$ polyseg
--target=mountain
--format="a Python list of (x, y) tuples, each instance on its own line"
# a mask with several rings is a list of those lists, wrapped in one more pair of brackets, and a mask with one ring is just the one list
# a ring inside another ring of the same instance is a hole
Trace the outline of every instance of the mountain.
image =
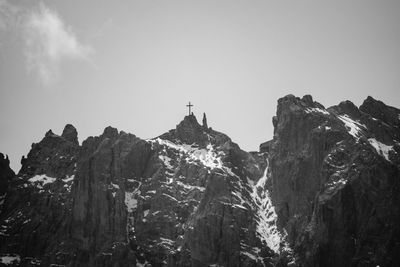
[(17, 175), (9, 168), (9, 159), (0, 154), (0, 261), (7, 266), (258, 266), (400, 266), (400, 111), (368, 96), (360, 108), (348, 101), (327, 109), (307, 95), (302, 98), (289, 95), (278, 100), (277, 115), (273, 118), (274, 138), (262, 144), (259, 152), (245, 152), (225, 134), (216, 131), (208, 126), (205, 113), (201, 125), (193, 114), (185, 117), (175, 128), (156, 138), (145, 140), (108, 126), (100, 136), (88, 138), (79, 145), (77, 130), (71, 125), (67, 125), (60, 136), (50, 130), (40, 142), (32, 145), (31, 151), (21, 161), (22, 167)]

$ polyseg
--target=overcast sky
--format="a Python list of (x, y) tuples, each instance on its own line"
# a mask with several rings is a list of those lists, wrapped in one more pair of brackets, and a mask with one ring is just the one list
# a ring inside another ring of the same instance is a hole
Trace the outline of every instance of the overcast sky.
[(91, 135), (100, 135), (106, 126), (110, 125), (144, 138), (155, 137), (176, 126), (187, 112), (186, 103), (191, 100), (195, 114), (200, 122), (202, 112), (206, 112), (210, 126), (227, 134), (245, 150), (257, 150), (260, 143), (272, 138), (273, 129), (271, 119), (275, 113), (277, 99), (289, 93), (299, 96), (310, 94), (323, 105), (330, 106), (347, 99), (358, 105), (369, 95), (393, 106), (400, 107), (400, 15), (400, 1), (365, 0), (355, 1), (237, 1), (233, 0), (191, 1), (187, 0), (137, 1), (63, 1), (59, 0), (45, 1), (0, 1), (0, 152), (10, 155), (13, 169), (19, 171), (21, 155), (28, 153), (31, 143), (40, 141), (49, 128), (60, 135), (65, 124), (72, 123), (78, 130), (80, 142)]

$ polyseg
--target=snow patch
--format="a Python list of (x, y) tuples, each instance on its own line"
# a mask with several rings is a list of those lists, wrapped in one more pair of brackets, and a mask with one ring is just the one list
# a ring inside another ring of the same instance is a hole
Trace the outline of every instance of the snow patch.
[(20, 261), (21, 260), (19, 255), (4, 255), (6, 256), (1, 256), (0, 259), (0, 263), (7, 265), (13, 264), (16, 263), (18, 264)]
[(137, 207), (137, 202), (138, 202), (136, 198), (137, 195), (140, 194), (140, 191), (139, 191), (141, 184), (132, 192), (125, 191), (125, 199), (124, 201), (126, 206), (129, 213), (136, 209)]
[(127, 207), (128, 212), (132, 212), (137, 206), (137, 199), (135, 199), (135, 194), (132, 192), (125, 192), (125, 204)]
[(167, 169), (172, 170), (173, 170), (173, 166), (171, 164), (171, 158), (167, 156), (163, 155), (160, 155), (159, 158), (160, 159), (162, 160), (164, 164), (167, 168)]
[(61, 180), (64, 181), (62, 182), (67, 183), (71, 181), (74, 180), (75, 176), (76, 175), (72, 175), (70, 176), (66, 176), (66, 178)]
[(366, 126), (352, 119), (347, 115), (346, 114), (344, 115), (339, 115), (338, 117), (345, 125), (348, 130), (349, 134), (351, 135), (358, 141), (359, 139), (362, 135), (362, 131), (361, 127), (365, 129), (366, 129)]
[(189, 149), (189, 157), (194, 160), (200, 161), (203, 165), (212, 169), (213, 169), (217, 168), (222, 169), (222, 161), (214, 151), (214, 149), (211, 144), (208, 144), (207, 149), (199, 149), (191, 147)]
[(47, 176), (43, 174), (41, 175), (37, 175), (27, 180), (30, 181), (28, 182), (35, 183), (38, 188), (42, 189), (44, 185), (51, 183), (54, 183), (56, 180), (56, 178), (54, 178)]
[(180, 182), (182, 181), (177, 181), (176, 183), (184, 188), (184, 189), (189, 190), (194, 190), (194, 189), (198, 190), (202, 192), (205, 191), (205, 187), (195, 186), (190, 185)]
[(319, 108), (308, 108), (304, 111), (307, 113), (321, 113), (326, 115), (330, 115), (331, 114), (327, 111), (323, 109)]
[(281, 241), (283, 241), (283, 238), (281, 234), (278, 230), (276, 224), (277, 219), (277, 215), (274, 207), (270, 198), (269, 193), (265, 188), (265, 185), (268, 179), (268, 173), (269, 163), (267, 160), (267, 166), (262, 177), (258, 181), (252, 188), (251, 196), (256, 206), (257, 225), (256, 230), (261, 240), (267, 244), (274, 252), (278, 253), (280, 248)]
[(111, 182), (112, 187), (115, 189), (120, 189), (119, 185), (115, 184)]
[(389, 158), (389, 153), (392, 149), (393, 151), (393, 146), (389, 146), (380, 142), (374, 138), (369, 138), (368, 140), (371, 146), (376, 150), (378, 154), (382, 156), (388, 161), (390, 161)]
[[(159, 138), (152, 140), (148, 142), (157, 143), (161, 145), (166, 146), (179, 152), (183, 156), (184, 156), (186, 161), (190, 163), (195, 162), (199, 162), (203, 165), (211, 169), (220, 169), (231, 175), (234, 175), (232, 171), (228, 168), (223, 165), (221, 158), (222, 152), (216, 152), (214, 148), (211, 144), (208, 144), (206, 148), (200, 148), (195, 145), (181, 144), (176, 144), (168, 140), (164, 140)], [(172, 169), (169, 158), (165, 156), (159, 156), (159, 158), (163, 160), (164, 164)]]

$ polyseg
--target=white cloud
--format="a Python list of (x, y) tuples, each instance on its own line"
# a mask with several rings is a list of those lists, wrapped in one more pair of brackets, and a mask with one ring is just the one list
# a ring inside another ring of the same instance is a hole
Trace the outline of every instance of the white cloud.
[(26, 48), (27, 66), (29, 71), (37, 75), (44, 84), (49, 84), (57, 80), (60, 74), (60, 64), (65, 60), (83, 60), (88, 61), (88, 55), (92, 52), (91, 48), (80, 43), (74, 33), (63, 21), (55, 11), (50, 9), (41, 3), (36, 10), (28, 12), (25, 22), (23, 35), (25, 40)]

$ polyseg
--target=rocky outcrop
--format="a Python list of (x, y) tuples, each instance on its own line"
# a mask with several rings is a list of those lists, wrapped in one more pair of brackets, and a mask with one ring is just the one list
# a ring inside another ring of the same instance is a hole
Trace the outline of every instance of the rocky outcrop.
[[(76, 129), (68, 124), (60, 137), (49, 130), (42, 141), (33, 145), (27, 157), (23, 158), (21, 171), (13, 180), (7, 193), (5, 208), (0, 215), (0, 222), (4, 230), (1, 240), (0, 252), (8, 258), (13, 257), (19, 264), (30, 265), (106, 266), (269, 266), (279, 261), (291, 261), (291, 255), (284, 238), (276, 227), (276, 215), (267, 193), (269, 174), (267, 167), (267, 153), (246, 153), (227, 136), (208, 127), (206, 118), (201, 126), (193, 114), (186, 117), (172, 130), (154, 139), (144, 140), (108, 126), (100, 136), (88, 138), (79, 146)], [(267, 234), (274, 238), (268, 241)], [(279, 256), (283, 250), (286, 256)]]
[(206, 113), (203, 113), (203, 119), (202, 120), (203, 128), (207, 130), (208, 128), (207, 120)]
[(78, 138), (78, 134), (76, 129), (73, 125), (69, 124), (67, 124), (64, 129), (61, 136), (62, 137), (67, 140), (71, 142), (76, 145), (79, 145)]
[[(126, 159), (133, 147), (139, 140), (133, 135), (122, 132), (118, 133), (117, 129), (108, 126), (101, 136), (89, 138), (83, 142), (80, 152), (77, 166), (76, 179), (74, 184), (71, 231), (72, 237), (77, 243), (78, 249), (77, 256), (74, 260), (74, 265), (87, 266), (107, 266), (111, 264), (116, 264), (120, 266), (132, 266), (134, 262), (134, 256), (129, 248), (126, 229), (127, 213), (124, 202)], [(117, 259), (114, 254), (120, 255)]]
[(260, 152), (245, 152), (226, 135), (209, 128), (205, 114), (201, 126), (193, 114), (187, 116), (173, 129), (156, 138), (145, 140), (108, 126), (101, 135), (87, 138), (79, 145), (77, 130), (71, 125), (66, 125), (61, 135), (48, 131), (40, 142), (33, 145), (27, 157), (23, 157), (21, 170), (16, 176), (9, 167), (9, 160), (0, 154), (1, 207), (0, 212), (0, 264), (10, 263), (16, 266), (229, 266), (396, 266), (400, 264), (400, 216), (399, 171), (400, 155), (398, 110), (370, 97), (359, 108), (348, 100), (327, 109), (307, 95), (302, 98), (289, 95), (278, 101), (277, 113), (273, 120), (275, 138), (260, 145)]
[(78, 147), (75, 143), (55, 134), (50, 129), (39, 143), (32, 144), (32, 148), (27, 157), (22, 159), (22, 166), (19, 174), (11, 179), (3, 208), (0, 215), (1, 230), (0, 237), (0, 250), (2, 254), (13, 259), (22, 266), (29, 266), (37, 264), (47, 265), (48, 260), (62, 255), (62, 249), (57, 250), (58, 256), (51, 252), (62, 243), (68, 241), (65, 234), (68, 230), (68, 223), (72, 200), (70, 193), (75, 171)]
[(8, 156), (4, 156), (1, 152), (0, 154), (0, 213), (4, 202), (5, 198), (9, 188), (8, 189), (11, 180), (15, 175), (14, 171), (10, 168), (10, 162)]
[(0, 177), (1, 189), (0, 194), (2, 194), (6, 192), (7, 188), (9, 182), (15, 175), (14, 171), (10, 168), (10, 162), (8, 156), (1, 153), (0, 154)]
[(272, 198), (277, 208), (279, 226), (288, 231), (288, 239), (295, 251), (300, 262), (306, 266), (397, 266), (399, 262), (399, 207), (400, 174), (399, 169), (399, 130), (394, 120), (395, 113), (398, 119), (399, 111), (369, 97), (359, 109), (355, 105), (348, 101), (327, 109), (307, 96), (301, 99), (290, 95), (279, 100), (274, 132), (274, 139), (270, 145), (272, 181)]

